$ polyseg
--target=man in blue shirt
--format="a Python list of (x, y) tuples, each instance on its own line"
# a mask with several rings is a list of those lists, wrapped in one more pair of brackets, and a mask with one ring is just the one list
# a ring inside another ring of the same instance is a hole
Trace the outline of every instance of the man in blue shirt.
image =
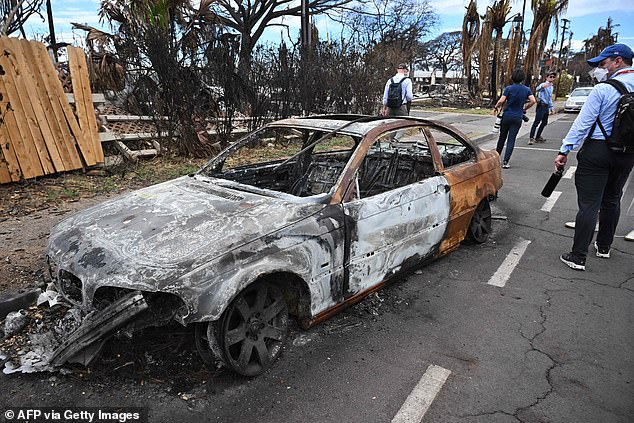
[[(544, 142), (546, 141), (541, 135), (548, 122), (548, 116), (554, 112), (554, 106), (552, 101), (553, 87), (553, 82), (557, 75), (555, 72), (549, 72), (546, 77), (546, 81), (540, 84), (536, 89), (537, 96), (536, 115), (530, 131), (530, 136), (528, 144), (531, 145), (537, 142)], [(533, 137), (537, 128), (537, 138)]]
[[(619, 92), (608, 84), (597, 84), (592, 91), (563, 141), (555, 161), (555, 167), (560, 168), (566, 164), (569, 152), (578, 146), (582, 146), (577, 155), (578, 164), (575, 177), (579, 208), (575, 222), (575, 233), (571, 252), (561, 255), (560, 260), (575, 270), (585, 270), (587, 251), (593, 237), (598, 213), (599, 227), (595, 243), (596, 257), (610, 258), (610, 249), (620, 215), (620, 203), (623, 188), (634, 165), (634, 153), (623, 148), (608, 145), (607, 140), (596, 121), (600, 121), (608, 137), (612, 132), (616, 108), (620, 98)], [(634, 91), (634, 70), (632, 66), (632, 49), (626, 45), (618, 43), (604, 49), (600, 55), (587, 61), (593, 68), (590, 73), (599, 81), (611, 78), (621, 81), (630, 92)]]

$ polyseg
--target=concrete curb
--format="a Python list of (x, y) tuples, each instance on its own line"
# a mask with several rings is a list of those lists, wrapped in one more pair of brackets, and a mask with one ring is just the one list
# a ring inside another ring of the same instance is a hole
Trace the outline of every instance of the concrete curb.
[(41, 292), (41, 288), (37, 288), (13, 295), (0, 297), (0, 319), (4, 319), (10, 312), (26, 308), (35, 304), (36, 301)]

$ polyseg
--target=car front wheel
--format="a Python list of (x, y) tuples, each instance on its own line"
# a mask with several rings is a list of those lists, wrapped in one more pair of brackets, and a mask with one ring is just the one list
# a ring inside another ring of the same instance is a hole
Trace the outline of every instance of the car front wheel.
[(218, 339), (223, 356), (226, 365), (238, 373), (247, 376), (255, 376), (261, 374), (270, 367), (280, 354), (288, 333), (288, 309), (281, 290), (275, 285), (269, 282), (260, 282), (251, 285), (241, 292), (231, 303), (223, 314), (219, 322)]

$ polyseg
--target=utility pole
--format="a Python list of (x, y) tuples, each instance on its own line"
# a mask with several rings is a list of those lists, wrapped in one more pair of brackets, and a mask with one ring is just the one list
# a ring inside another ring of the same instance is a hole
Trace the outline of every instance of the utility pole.
[(561, 20), (564, 22), (562, 30), (561, 43), (560, 45), (558, 65), (559, 65), (559, 70), (557, 79), (557, 83), (554, 90), (554, 99), (557, 100), (557, 89), (559, 88), (559, 84), (561, 80), (561, 74), (563, 70), (563, 63), (562, 59), (563, 49), (563, 45), (567, 28), (567, 24), (571, 21), (565, 18)]
[(520, 30), (521, 34), (520, 43), (520, 52), (517, 53), (520, 53), (523, 57), (524, 46), (525, 36), (524, 31), (525, 11), (526, 4), (526, 0), (523, 0), (522, 12), (521, 17), (521, 25)]
[(574, 33), (571, 31), (569, 31), (568, 45), (565, 63), (566, 70), (568, 66), (568, 62), (570, 55), (571, 48), (571, 44), (572, 38)]
[(57, 64), (58, 57), (58, 53), (56, 40), (53, 19), (51, 0), (46, 0), (47, 15), (50, 35), (50, 43), (54, 56), (55, 64)]
[(311, 36), (310, 14), (309, 7), (309, 0), (301, 0), (301, 35), (302, 45), (305, 49), (309, 49), (312, 43)]

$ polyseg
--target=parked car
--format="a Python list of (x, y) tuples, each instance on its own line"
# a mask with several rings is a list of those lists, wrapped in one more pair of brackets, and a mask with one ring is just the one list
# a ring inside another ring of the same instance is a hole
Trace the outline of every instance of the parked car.
[(455, 250), (466, 237), (479, 244), (486, 241), (491, 230), (491, 204), (502, 184), (498, 153), (481, 149), (460, 132), (441, 122), (408, 117), (390, 118), (352, 115), (337, 115), (287, 119), (273, 122), (237, 141), (194, 174), (132, 192), (83, 211), (57, 225), (50, 235), (47, 257), (59, 293), (89, 317), (53, 355), (50, 362), (58, 366), (102, 337), (118, 330), (165, 324), (173, 320), (185, 325), (196, 324), (196, 346), (207, 363), (219, 361), (240, 374), (254, 376), (266, 370), (278, 356), (287, 336), (290, 313), (306, 329), (367, 296), (394, 276)]
[(565, 103), (564, 110), (566, 112), (580, 111), (594, 87), (579, 87), (574, 89)]

